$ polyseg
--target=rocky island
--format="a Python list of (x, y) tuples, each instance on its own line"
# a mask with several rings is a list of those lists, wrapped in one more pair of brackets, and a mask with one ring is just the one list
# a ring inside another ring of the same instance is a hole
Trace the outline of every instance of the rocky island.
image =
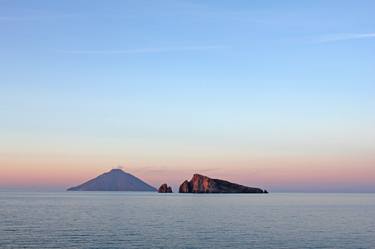
[[(67, 189), (69, 191), (149, 191), (163, 193), (173, 193), (172, 188), (165, 183), (160, 186), (158, 190), (157, 189), (138, 178), (117, 168), (100, 175), (99, 176), (81, 184)], [(179, 193), (269, 193), (265, 190), (254, 187), (249, 187), (223, 180), (210, 178), (206, 176), (195, 173), (190, 181), (185, 180), (179, 187)]]
[(173, 192), (171, 187), (164, 183), (164, 184), (161, 185), (158, 190), (159, 193), (171, 193)]
[(259, 188), (249, 187), (245, 186), (219, 179), (214, 179), (198, 174), (194, 174), (192, 179), (189, 181), (184, 181), (179, 188), (179, 193), (268, 193), (267, 191)]
[(113, 169), (110, 171), (105, 173), (78, 186), (67, 189), (69, 191), (156, 191), (156, 188), (155, 188), (136, 177), (128, 173), (127, 173), (120, 169)]

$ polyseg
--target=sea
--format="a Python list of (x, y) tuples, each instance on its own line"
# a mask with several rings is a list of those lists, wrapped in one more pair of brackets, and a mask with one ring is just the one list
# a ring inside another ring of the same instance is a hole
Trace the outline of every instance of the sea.
[(170, 248), (237, 248), (272, 249), (301, 249), (305, 248), (346, 249), (375, 248), (375, 194), (285, 193), (255, 194), (165, 194), (137, 192), (9, 192), (3, 191), (0, 195), (0, 249), (34, 248), (39, 249), (66, 248), (71, 249)]

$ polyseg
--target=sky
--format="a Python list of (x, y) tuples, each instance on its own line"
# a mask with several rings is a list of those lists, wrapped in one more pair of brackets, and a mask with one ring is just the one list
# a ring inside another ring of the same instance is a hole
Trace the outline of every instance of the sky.
[(0, 0), (0, 189), (30, 189), (61, 190), (80, 183), (118, 166), (157, 187), (165, 181), (175, 188), (195, 172), (273, 191), (320, 192), (375, 192), (375, 32), (374, 1), (328, 1), (168, 0), (94, 1), (84, 0), (52, 1)]

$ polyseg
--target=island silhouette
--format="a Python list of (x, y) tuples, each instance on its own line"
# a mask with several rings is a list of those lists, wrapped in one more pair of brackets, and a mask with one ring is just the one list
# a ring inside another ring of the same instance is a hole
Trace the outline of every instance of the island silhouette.
[[(99, 176), (81, 184), (67, 189), (67, 191), (149, 191), (153, 192), (157, 191), (160, 193), (173, 193), (172, 188), (165, 183), (160, 186), (158, 190), (154, 187), (137, 177), (118, 168), (116, 168)], [(179, 193), (268, 193), (268, 191), (260, 188), (246, 186), (219, 179), (215, 179), (195, 173), (190, 181), (185, 180), (179, 187)]]
[(84, 183), (77, 186), (66, 189), (69, 191), (156, 191), (156, 188), (136, 177), (128, 173), (123, 171), (122, 169), (116, 168)]

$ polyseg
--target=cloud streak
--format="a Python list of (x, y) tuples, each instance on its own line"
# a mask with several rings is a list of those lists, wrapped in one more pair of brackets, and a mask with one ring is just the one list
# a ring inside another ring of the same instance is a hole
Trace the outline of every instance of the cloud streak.
[(229, 48), (228, 46), (216, 45), (211, 45), (209, 46), (195, 46), (173, 47), (150, 48), (123, 49), (125, 50), (60, 50), (57, 52), (68, 54), (75, 54), (80, 55), (78, 54), (87, 55), (116, 55), (139, 54), (143, 54), (162, 53), (173, 52), (196, 51), (204, 51), (211, 50), (224, 49)]
[(322, 36), (314, 41), (314, 42), (319, 43), (327, 43), (343, 41), (351, 40), (366, 39), (371, 38), (375, 38), (375, 33), (341, 33), (339, 34), (331, 34)]
[(0, 16), (0, 21), (9, 22), (16, 22), (29, 21), (39, 21), (63, 19), (67, 18), (80, 17), (78, 14), (54, 14), (50, 15), (38, 14), (34, 14), (32, 15), (11, 16)]

